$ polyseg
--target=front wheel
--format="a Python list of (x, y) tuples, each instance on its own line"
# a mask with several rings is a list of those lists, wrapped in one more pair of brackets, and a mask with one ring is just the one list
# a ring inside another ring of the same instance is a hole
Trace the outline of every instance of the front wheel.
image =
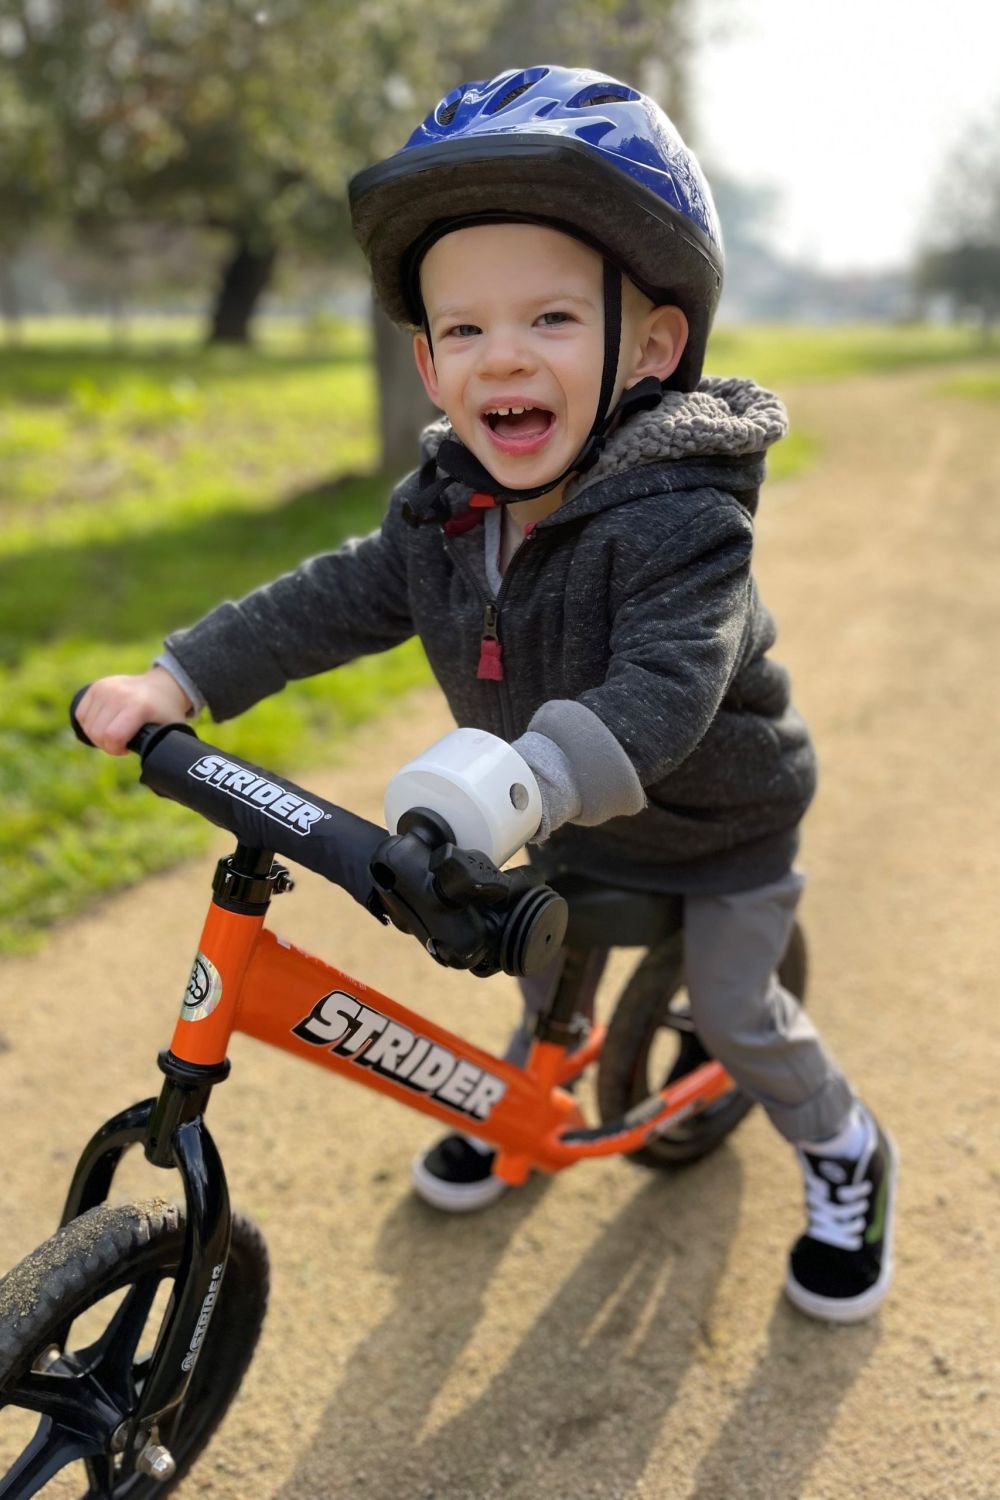
[(175, 1205), (156, 1200), (119, 1207), (102, 1205), (71, 1221), (0, 1280), (0, 1472), (0, 1500), (29, 1500), (57, 1475), (51, 1494), (85, 1500), (149, 1500), (164, 1494), (186, 1472), (225, 1414), (250, 1361), (267, 1307), (268, 1265), (264, 1241), (252, 1223), (234, 1214), (229, 1260), (214, 1311), (184, 1402), (161, 1423), (156, 1439), (176, 1465), (165, 1480), (143, 1470), (142, 1451), (121, 1449), (114, 1432), (138, 1403), (185, 1244), (184, 1212)]
[[(614, 1011), (600, 1057), (597, 1080), (598, 1102), (602, 1121), (613, 1121), (712, 1058), (694, 1029), (683, 985), (682, 936), (680, 930), (646, 954), (631, 977)], [(742, 1121), (752, 1107), (752, 1098), (736, 1088), (630, 1155), (630, 1159), (649, 1168), (671, 1168), (691, 1163), (716, 1147)], [(782, 985), (801, 1002), (805, 998), (807, 963), (804, 935), (796, 922), (778, 972)]]

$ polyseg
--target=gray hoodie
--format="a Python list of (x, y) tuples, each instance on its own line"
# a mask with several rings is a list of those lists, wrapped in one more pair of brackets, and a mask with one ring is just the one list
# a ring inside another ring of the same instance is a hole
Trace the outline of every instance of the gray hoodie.
[[(516, 744), (540, 778), (548, 815), (532, 855), (546, 870), (571, 868), (635, 888), (687, 893), (726, 893), (766, 883), (785, 873), (797, 848), (797, 827), (815, 789), (815, 761), (805, 725), (790, 704), (787, 672), (767, 657), (776, 633), (750, 572), (753, 526), (766, 449), (787, 430), (780, 400), (748, 380), (705, 377), (695, 393), (667, 392), (656, 409), (638, 413), (611, 435), (598, 465), (569, 485), (561, 507), (530, 530), (500, 579), (495, 562), (499, 527), (469, 506), (469, 489), (455, 482), (446, 492), (449, 514), (444, 521), (413, 525), (403, 515), (421, 487), (416, 471), (397, 485), (380, 529), (315, 558), (236, 603), (226, 602), (191, 628), (168, 637), (168, 658), (221, 720), (296, 680), (419, 635), (457, 723), (486, 729)], [(422, 434), (425, 462), (452, 431), (443, 419)]]

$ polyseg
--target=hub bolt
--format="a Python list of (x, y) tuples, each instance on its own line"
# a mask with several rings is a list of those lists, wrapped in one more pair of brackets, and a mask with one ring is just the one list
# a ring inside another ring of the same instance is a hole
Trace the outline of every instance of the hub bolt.
[(176, 1463), (169, 1450), (160, 1444), (150, 1443), (141, 1452), (136, 1462), (136, 1468), (141, 1472), (159, 1481), (165, 1481), (171, 1478), (176, 1471)]

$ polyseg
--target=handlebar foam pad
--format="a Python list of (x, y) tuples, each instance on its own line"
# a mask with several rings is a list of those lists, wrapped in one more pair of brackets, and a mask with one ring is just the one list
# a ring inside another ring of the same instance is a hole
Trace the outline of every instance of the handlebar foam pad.
[(316, 796), (292, 782), (205, 743), (179, 728), (162, 734), (143, 758), (141, 782), (159, 795), (181, 803), (218, 826), (228, 830), (247, 846), (270, 850), (326, 877), (367, 907), (374, 888), (368, 867), (376, 849), (387, 837), (384, 829)]

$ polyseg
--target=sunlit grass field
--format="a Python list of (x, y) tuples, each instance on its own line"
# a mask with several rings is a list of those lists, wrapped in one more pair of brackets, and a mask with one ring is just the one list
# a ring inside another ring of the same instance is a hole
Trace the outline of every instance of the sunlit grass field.
[[(75, 688), (99, 675), (143, 670), (157, 653), (164, 633), (322, 550), (378, 525), (390, 486), (375, 474), (375, 387), (365, 329), (355, 325), (266, 325), (254, 350), (204, 350), (193, 325), (174, 322), (133, 324), (125, 339), (112, 343), (104, 326), (61, 321), (27, 325), (20, 345), (0, 348), (0, 853), (0, 952), (29, 947), (44, 927), (92, 898), (203, 847), (210, 831), (197, 818), (137, 787), (135, 764), (76, 748), (66, 724), (66, 705)], [(330, 760), (348, 731), (429, 674), (417, 642), (290, 688), (230, 724), (209, 728), (213, 740), (264, 765), (290, 770)], [(770, 329), (717, 332), (706, 367), (716, 373), (749, 374), (769, 386), (976, 357), (972, 335), (952, 329)], [(770, 459), (772, 482), (822, 459), (810, 434), (794, 432)], [(995, 361), (980, 380), (997, 387)]]
[[(236, 597), (308, 556), (379, 524), (388, 485), (370, 475), (375, 462), (373, 377), (362, 330), (346, 326), (322, 353), (272, 335), (255, 351), (205, 351), (172, 330), (143, 330), (126, 347), (114, 348), (89, 328), (30, 330), (21, 347), (0, 351), (0, 793), (0, 855), (5, 873), (0, 898), (0, 951), (17, 951), (53, 919), (79, 908), (93, 893), (116, 888), (203, 846), (210, 831), (190, 814), (138, 788), (135, 764), (77, 748), (65, 723), (71, 692), (98, 675), (145, 670), (169, 628), (192, 621), (225, 597)], [(265, 765), (285, 768), (325, 759), (349, 730), (427, 674), (416, 642), (294, 687), (232, 723), (210, 729), (214, 740)]]
[(894, 372), (917, 366), (981, 360), (995, 366), (1000, 356), (1000, 346), (985, 347), (979, 333), (966, 327), (914, 324), (898, 325), (871, 325), (808, 327), (777, 325), (718, 329), (712, 334), (706, 366), (712, 372), (751, 375), (764, 385), (780, 387), (804, 380), (829, 380), (847, 376)]

